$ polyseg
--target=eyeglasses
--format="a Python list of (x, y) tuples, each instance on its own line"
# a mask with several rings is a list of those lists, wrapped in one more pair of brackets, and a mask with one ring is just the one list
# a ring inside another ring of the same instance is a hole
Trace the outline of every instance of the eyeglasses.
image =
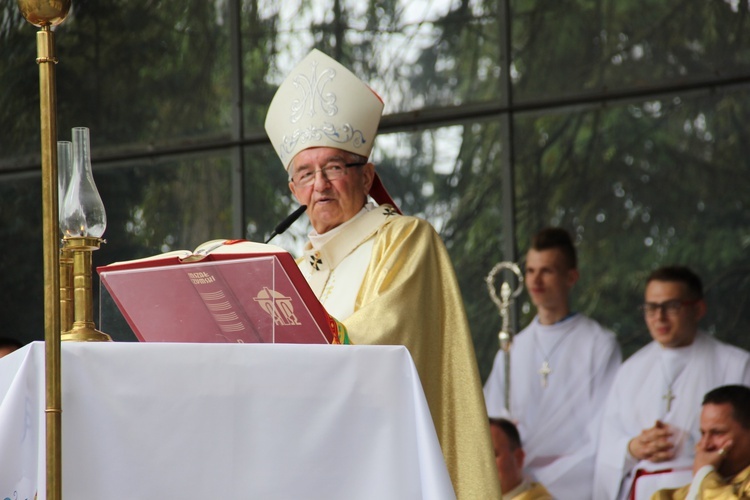
[(304, 188), (314, 184), (316, 173), (320, 172), (323, 177), (329, 181), (334, 181), (348, 175), (348, 168), (364, 166), (367, 162), (344, 163), (336, 162), (329, 162), (327, 165), (317, 170), (304, 170), (295, 174), (292, 178), (294, 185), (299, 188)]
[(659, 303), (647, 302), (638, 307), (646, 316), (653, 316), (662, 311), (667, 315), (676, 315), (681, 310), (683, 306), (689, 306), (698, 303), (700, 299), (687, 300), (674, 299)]

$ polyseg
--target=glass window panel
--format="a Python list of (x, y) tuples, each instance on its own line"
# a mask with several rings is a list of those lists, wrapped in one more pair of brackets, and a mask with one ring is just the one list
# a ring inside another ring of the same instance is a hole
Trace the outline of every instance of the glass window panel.
[[(518, 244), (526, 250), (530, 235), (545, 225), (559, 225), (571, 231), (579, 246), (581, 279), (574, 291), (574, 309), (593, 316), (616, 332), (627, 356), (651, 340), (637, 307), (643, 300), (644, 280), (651, 270), (662, 265), (679, 264), (693, 268), (704, 279), (710, 310), (702, 326), (731, 343), (750, 348), (745, 332), (750, 328), (750, 310), (746, 306), (750, 291), (750, 232), (750, 167), (741, 124), (750, 118), (749, 87), (714, 93), (683, 94), (613, 106), (574, 110), (560, 114), (519, 115), (516, 130), (516, 180)], [(526, 323), (534, 310), (526, 304)]]
[(39, 154), (39, 70), (35, 60), (37, 56), (35, 28), (26, 22), (15, 2), (5, 2), (0, 8), (0, 72), (0, 86), (3, 90), (0, 94), (0, 162), (11, 156), (33, 153)]
[[(245, 230), (245, 238), (252, 241), (265, 242), (270, 238), (276, 226), (300, 206), (293, 197), (288, 186), (288, 176), (280, 160), (271, 145), (245, 148), (244, 188)], [(301, 251), (309, 227), (306, 216), (302, 215), (299, 220), (284, 233), (273, 238), (270, 243), (286, 249), (298, 256)], [(297, 248), (299, 252), (293, 252)]]
[(0, 184), (0, 238), (5, 242), (2, 260), (2, 300), (0, 300), (0, 317), (3, 323), (3, 331), (1, 335), (15, 337), (25, 343), (43, 338), (44, 329), (43, 274), (42, 209), (40, 202), (42, 185), (39, 176), (23, 176), (5, 177)]
[[(386, 114), (429, 107), (481, 102), (499, 99), (502, 86), (497, 84), (502, 33), (498, 23), (495, 4), (486, 7), (482, 1), (450, 2), (434, 0), (402, 0), (386, 3), (365, 3), (355, 0), (310, 2), (299, 1), (281, 2), (264, 1), (244, 10), (243, 31), (250, 36), (243, 40), (244, 65), (255, 72), (246, 70), (245, 91), (246, 99), (258, 108), (248, 110), (246, 122), (249, 129), (262, 127), (267, 107), (275, 90), (296, 64), (313, 48), (318, 48), (341, 62), (371, 86), (384, 100)], [(263, 37), (252, 35), (251, 26), (276, 36), (272, 45)]]
[(107, 209), (108, 225), (105, 237), (108, 242), (98, 253), (101, 263), (132, 259), (180, 249), (193, 249), (203, 242), (213, 239), (232, 237), (231, 168), (228, 152), (220, 151), (195, 155), (159, 159), (151, 161), (133, 161), (120, 165), (94, 167), (95, 181)]
[(559, 2), (517, 0), (513, 2), (513, 61), (514, 95), (518, 100), (551, 99), (585, 93), (612, 92), (665, 85), (675, 85), (745, 75), (750, 68), (750, 39), (745, 35), (750, 28), (747, 3), (732, 0), (709, 2), (683, 2), (679, 0), (595, 1), (572, 0)]
[[(92, 130), (92, 140), (98, 148), (131, 144), (145, 145), (150, 148), (164, 144), (227, 136), (230, 123), (229, 47), (228, 30), (221, 2), (160, 2), (157, 9), (150, 0), (133, 0), (125, 2), (74, 2), (69, 16), (56, 30), (58, 124), (61, 138), (74, 126), (86, 126)], [(0, 157), (39, 154), (39, 99), (35, 28), (18, 15), (15, 3), (8, 2), (3, 9), (2, 41), (0, 51), (0, 86), (5, 104), (0, 107)]]

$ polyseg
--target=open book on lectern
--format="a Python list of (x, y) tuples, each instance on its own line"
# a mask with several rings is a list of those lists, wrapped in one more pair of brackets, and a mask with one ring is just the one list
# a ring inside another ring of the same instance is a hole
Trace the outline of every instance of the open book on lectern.
[(215, 240), (203, 244), (194, 251), (175, 251), (141, 259), (115, 263), (96, 268), (102, 284), (139, 340), (153, 342), (283, 343), (333, 343), (336, 324), (315, 296), (291, 255), (277, 246), (240, 240)]

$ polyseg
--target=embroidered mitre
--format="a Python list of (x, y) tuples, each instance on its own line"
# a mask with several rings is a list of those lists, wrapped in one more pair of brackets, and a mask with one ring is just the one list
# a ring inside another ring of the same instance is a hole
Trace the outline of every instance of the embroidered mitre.
[(292, 71), (278, 89), (269, 107), (265, 123), (265, 129), (278, 156), (287, 171), (293, 157), (302, 150), (312, 147), (333, 147), (366, 157), (370, 155), (384, 105), (381, 99), (363, 82), (350, 71), (333, 59), (314, 48)]

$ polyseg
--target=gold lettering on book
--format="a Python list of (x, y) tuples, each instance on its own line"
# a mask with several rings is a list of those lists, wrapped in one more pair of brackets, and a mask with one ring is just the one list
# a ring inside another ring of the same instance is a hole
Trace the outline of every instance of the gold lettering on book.
[(226, 333), (235, 333), (244, 331), (246, 328), (244, 323), (235, 310), (235, 307), (222, 289), (211, 291), (206, 291), (202, 285), (213, 285), (214, 289), (218, 283), (215, 276), (205, 271), (187, 272), (187, 274), (193, 285), (196, 285), (200, 296), (222, 331)]
[(194, 285), (215, 283), (216, 279), (213, 275), (205, 272), (187, 272), (188, 276), (191, 280)]
[(284, 326), (299, 326), (301, 324), (295, 314), (292, 299), (277, 292), (264, 287), (253, 300), (257, 302), (264, 311), (265, 311), (273, 318), (274, 324)]

